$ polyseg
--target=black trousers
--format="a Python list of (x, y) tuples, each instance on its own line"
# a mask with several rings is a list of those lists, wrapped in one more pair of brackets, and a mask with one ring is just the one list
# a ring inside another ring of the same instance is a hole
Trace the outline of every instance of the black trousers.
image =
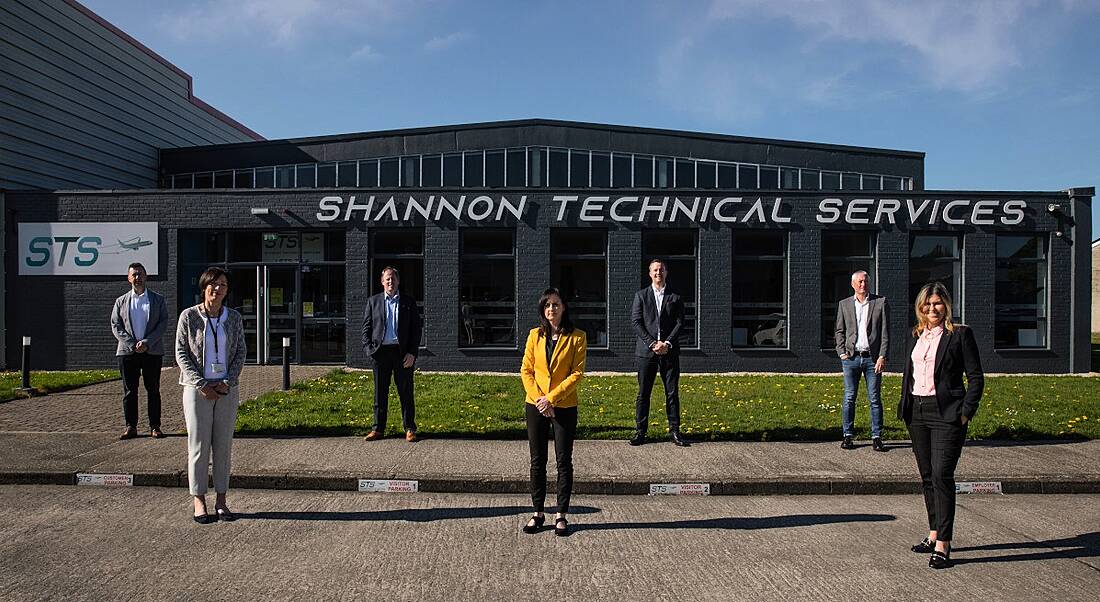
[(159, 429), (161, 424), (161, 411), (160, 376), (163, 356), (144, 353), (136, 353), (129, 355), (117, 356), (123, 387), (123, 409), (126, 425), (130, 428), (136, 428), (138, 420), (138, 394), (139, 378), (143, 379), (148, 399), (148, 416), (150, 427)]
[(573, 480), (572, 454), (577, 424), (577, 408), (556, 408), (554, 418), (544, 417), (533, 404), (525, 403), (528, 434), (531, 462), (529, 487), (535, 512), (540, 512), (544, 510), (546, 491), (546, 470), (548, 441), (552, 429), (555, 446), (557, 477), (556, 497), (558, 512), (568, 512)]
[(966, 437), (967, 426), (960, 424), (958, 420), (950, 420), (943, 418), (935, 397), (914, 397), (911, 419), (907, 424), (918, 468), (922, 481), (922, 489), (928, 517), (929, 529), (937, 531), (937, 540), (952, 541), (956, 502), (955, 479), (954, 475)]
[(383, 345), (373, 356), (373, 371), (375, 388), (374, 395), (374, 421), (373, 430), (384, 432), (386, 427), (388, 410), (388, 397), (391, 378), (395, 383), (400, 401), (403, 427), (405, 431), (416, 431), (414, 399), (413, 392), (413, 378), (414, 368), (403, 368), (403, 358), (398, 345)]
[(678, 384), (680, 372), (679, 354), (668, 354), (647, 358), (636, 358), (636, 364), (639, 392), (636, 401), (636, 434), (643, 435), (647, 434), (650, 406), (650, 400), (657, 373), (660, 372), (665, 392), (665, 405), (670, 434), (678, 432), (680, 425), (680, 408), (678, 390)]

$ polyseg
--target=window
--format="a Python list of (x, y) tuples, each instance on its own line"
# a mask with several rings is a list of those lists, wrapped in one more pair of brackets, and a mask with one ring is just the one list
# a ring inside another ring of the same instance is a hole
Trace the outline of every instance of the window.
[(443, 186), (448, 187), (458, 187), (462, 186), (463, 170), (462, 154), (447, 154), (443, 156)]
[(193, 188), (193, 174), (180, 174), (172, 176), (172, 187), (175, 189), (188, 189)]
[(632, 165), (631, 156), (626, 154), (614, 154), (612, 157), (612, 188), (628, 188), (632, 186)]
[[(851, 275), (857, 271), (865, 271), (873, 277), (874, 273), (874, 253), (875, 243), (873, 233), (857, 231), (825, 231), (823, 234), (821, 304), (821, 344), (823, 349), (830, 349), (835, 347), (834, 333), (837, 308), (840, 300), (852, 296)], [(872, 278), (868, 287), (872, 293), (876, 286)]]
[(782, 189), (793, 190), (799, 189), (800, 185), (800, 181), (799, 170), (796, 168), (781, 168), (780, 175), (780, 183)]
[(868, 175), (862, 175), (862, 189), (867, 190), (878, 191), (882, 190), (882, 179), (880, 176)]
[(316, 186), (316, 164), (306, 164), (296, 166), (296, 175), (295, 188), (311, 188)]
[(718, 166), (718, 188), (723, 189), (737, 189), (737, 166), (734, 164), (720, 163)]
[(420, 187), (420, 156), (407, 156), (401, 158), (401, 175), (400, 186), (405, 187)]
[[(962, 268), (961, 241), (960, 236), (935, 234), (912, 234), (910, 242), (909, 295), (906, 305), (911, 306), (922, 286), (930, 282), (939, 281), (947, 287), (953, 304), (953, 321), (963, 322)], [(910, 324), (915, 326), (916, 318), (912, 311), (908, 311)]]
[(738, 188), (748, 190), (759, 189), (758, 170), (758, 166), (754, 165), (748, 165), (740, 164), (738, 167)]
[(253, 169), (239, 169), (234, 171), (234, 181), (233, 183), (235, 188), (253, 188)]
[(214, 188), (225, 189), (232, 188), (234, 180), (232, 170), (228, 170), (224, 171), (219, 171), (214, 173)]
[(442, 162), (441, 155), (424, 155), (422, 158), (421, 186), (435, 188), (441, 186), (442, 176)]
[(733, 232), (732, 287), (732, 347), (787, 347), (786, 327), (787, 303), (787, 235), (785, 231), (739, 230)]
[(212, 172), (202, 172), (194, 174), (194, 188), (199, 189), (207, 189), (212, 188), (214, 184), (214, 180)]
[(545, 148), (537, 147), (527, 149), (527, 187), (542, 187), (546, 186), (545, 170), (547, 153)]
[(697, 248), (697, 234), (696, 230), (664, 229), (643, 230), (642, 243), (642, 265), (640, 271), (640, 283), (642, 288), (652, 286), (648, 274), (648, 262), (654, 258), (660, 258), (666, 261), (668, 269), (667, 285), (670, 290), (679, 294), (684, 302), (684, 325), (680, 335), (680, 346), (690, 348), (698, 348), (696, 316)]
[(378, 186), (383, 187), (395, 187), (399, 186), (399, 174), (400, 166), (397, 158), (379, 160)]
[(883, 176), (882, 181), (882, 188), (886, 191), (899, 191), (903, 190), (902, 185), (902, 178), (887, 176)]
[(589, 164), (590, 160), (588, 151), (571, 150), (569, 153), (570, 187), (577, 188), (585, 188), (589, 187)]
[(506, 186), (511, 187), (522, 187), (526, 186), (526, 154), (524, 149), (511, 149), (507, 151), (506, 164)]
[(575, 325), (586, 332), (589, 347), (607, 348), (608, 344), (607, 311), (607, 234), (606, 230), (586, 229), (553, 229), (551, 233), (551, 285), (559, 289), (568, 305)]
[(826, 171), (821, 173), (821, 190), (839, 190), (841, 178), (839, 173)]
[(606, 153), (593, 152), (591, 160), (591, 186), (595, 188), (611, 188), (611, 172), (610, 155)]
[(689, 159), (677, 159), (675, 162), (675, 188), (688, 189), (695, 188), (695, 182), (696, 178), (695, 169), (695, 162)]
[(801, 172), (801, 190), (820, 190), (820, 171), (804, 169)]
[(861, 190), (861, 176), (857, 173), (843, 173), (841, 177), (842, 190)]
[(499, 150), (495, 151), (485, 151), (485, 180), (484, 185), (487, 187), (503, 187), (505, 179), (505, 171), (504, 151)]
[(759, 171), (759, 188), (763, 190), (774, 190), (779, 188), (779, 178), (778, 167), (760, 166)]
[(423, 228), (379, 229), (371, 229), (370, 238), (370, 291), (372, 295), (382, 292), (381, 281), (381, 270), (388, 265), (397, 268), (399, 273), (399, 290), (407, 293), (415, 299), (422, 319), (424, 315), (424, 232)]
[(549, 154), (549, 160), (548, 179), (550, 187), (567, 188), (569, 185), (569, 154), (567, 150), (561, 149), (550, 149)]
[(697, 187), (701, 189), (713, 189), (717, 188), (717, 181), (716, 164), (712, 162), (702, 161), (698, 161), (696, 165), (697, 175)]
[(466, 228), (461, 231), (460, 247), (459, 347), (503, 347), (514, 348), (516, 344), (515, 322), (516, 318), (515, 264), (515, 231), (510, 229), (496, 229)]
[(464, 153), (464, 187), (482, 187), (484, 184), (484, 154), (480, 151)]
[(673, 184), (673, 174), (674, 168), (672, 159), (664, 158), (655, 158), (654, 180), (655, 180), (654, 188), (670, 188)]
[(317, 180), (316, 185), (320, 188), (331, 188), (336, 186), (336, 168), (335, 163), (322, 163), (317, 165)]
[(653, 175), (654, 167), (654, 161), (653, 157), (644, 155), (635, 155), (634, 160), (634, 187), (639, 188), (654, 188), (654, 183)]
[(379, 182), (379, 160), (367, 160), (360, 162), (359, 169), (359, 187), (372, 188), (377, 187)]
[(997, 234), (996, 239), (997, 254), (996, 263), (994, 335), (996, 348), (1046, 348), (1048, 327), (1047, 306), (1048, 294), (1047, 237), (1043, 235), (1033, 235)]
[(340, 187), (358, 187), (358, 167), (356, 161), (348, 161), (346, 162), (341, 162), (337, 164), (337, 185)]

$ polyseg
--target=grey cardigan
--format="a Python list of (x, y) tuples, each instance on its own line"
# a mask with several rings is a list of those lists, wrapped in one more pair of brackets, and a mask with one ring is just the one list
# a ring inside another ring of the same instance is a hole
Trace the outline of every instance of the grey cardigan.
[[(180, 371), (179, 384), (187, 386), (201, 387), (207, 384), (203, 367), (205, 355), (204, 350), (207, 319), (199, 304), (186, 309), (181, 313), (177, 326), (175, 355)], [(237, 386), (240, 373), (243, 368), (247, 351), (242, 318), (238, 311), (225, 307), (226, 319), (224, 327), (228, 338), (228, 346), (226, 350), (227, 366), (226, 379), (230, 386)]]
[[(116, 299), (112, 311), (110, 321), (113, 334), (118, 341), (116, 356), (124, 356), (134, 354), (137, 341), (134, 336), (130, 316), (130, 302), (133, 295), (132, 289)], [(150, 312), (144, 339), (148, 346), (147, 354), (152, 355), (164, 355), (164, 349), (163, 336), (166, 330), (169, 319), (164, 297), (146, 288), (150, 304)]]

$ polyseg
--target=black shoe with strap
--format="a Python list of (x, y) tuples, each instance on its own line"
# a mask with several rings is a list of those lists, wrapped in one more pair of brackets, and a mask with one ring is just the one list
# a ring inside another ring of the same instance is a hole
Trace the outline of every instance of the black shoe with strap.
[(554, 528), (555, 535), (560, 537), (568, 535), (570, 531), (569, 526), (567, 519), (563, 516), (555, 519)]
[(938, 551), (933, 551), (929, 560), (929, 567), (935, 569), (943, 569), (950, 568), (953, 564), (950, 559), (950, 549), (943, 552)]
[(522, 529), (523, 533), (530, 534), (538, 533), (542, 529), (545, 519), (545, 515), (533, 515), (526, 525), (524, 525)]
[(926, 537), (919, 543), (911, 547), (911, 552), (926, 554), (935, 551), (935, 540), (932, 540)]

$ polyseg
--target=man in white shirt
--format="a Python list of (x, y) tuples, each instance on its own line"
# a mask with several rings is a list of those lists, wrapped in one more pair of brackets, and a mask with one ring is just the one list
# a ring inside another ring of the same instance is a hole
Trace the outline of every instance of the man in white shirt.
[(837, 354), (841, 360), (845, 387), (842, 409), (842, 449), (853, 449), (855, 405), (861, 375), (865, 380), (871, 415), (872, 450), (887, 451), (881, 439), (883, 420), (881, 398), (881, 376), (888, 358), (889, 344), (889, 307), (886, 298), (868, 293), (868, 273), (861, 270), (852, 274), (851, 285), (855, 294), (841, 301), (838, 305), (834, 336)]
[(632, 307), (632, 322), (636, 336), (635, 358), (639, 385), (639, 391), (636, 401), (636, 429), (629, 443), (634, 446), (645, 444), (648, 427), (651, 394), (658, 371), (664, 384), (666, 412), (670, 440), (677, 446), (688, 447), (691, 443), (680, 434), (680, 410), (678, 388), (680, 370), (679, 335), (684, 325), (684, 307), (681, 297), (667, 287), (668, 268), (664, 260), (655, 258), (649, 262), (647, 272), (652, 284), (636, 292)]
[(110, 321), (113, 334), (118, 341), (116, 353), (123, 384), (123, 408), (126, 428), (119, 438), (123, 440), (137, 437), (138, 405), (138, 381), (143, 378), (148, 400), (148, 415), (151, 438), (164, 438), (160, 428), (161, 416), (160, 373), (164, 352), (163, 336), (168, 324), (168, 316), (164, 297), (148, 289), (146, 285), (147, 272), (141, 263), (132, 263), (128, 268), (128, 280), (132, 289), (115, 300)]

